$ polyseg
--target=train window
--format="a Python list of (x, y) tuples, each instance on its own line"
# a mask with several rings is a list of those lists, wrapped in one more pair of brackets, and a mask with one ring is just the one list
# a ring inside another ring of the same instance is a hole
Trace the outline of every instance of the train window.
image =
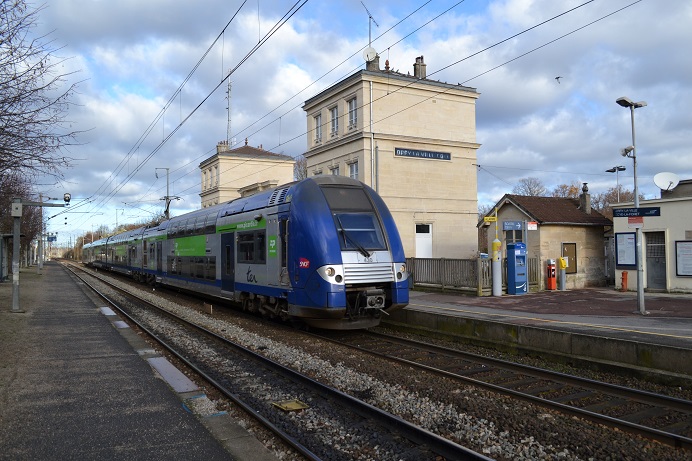
[(207, 214), (206, 223), (206, 228), (205, 233), (215, 233), (216, 231), (216, 227), (217, 213), (213, 213), (208, 215)]
[(322, 190), (329, 205), (332, 210), (357, 211), (373, 211), (373, 206), (368, 196), (362, 188), (331, 187), (323, 186)]
[(254, 232), (247, 232), (243, 233), (238, 233), (238, 237), (237, 254), (238, 262), (250, 263), (254, 262)]
[(196, 219), (195, 224), (195, 229), (194, 233), (199, 235), (200, 234), (204, 233), (206, 217), (205, 216), (201, 216)]
[(207, 258), (206, 270), (205, 271), (206, 279), (211, 280), (215, 280), (216, 278), (216, 258), (215, 256), (211, 256)]
[(194, 234), (195, 224), (195, 219), (191, 218), (186, 221), (186, 229), (185, 233), (186, 235), (190, 235)]
[(238, 233), (237, 242), (237, 261), (240, 263), (247, 263), (262, 264), (266, 263), (266, 232), (263, 230), (259, 231), (255, 231)]
[(374, 213), (335, 213), (335, 219), (340, 238), (341, 248), (344, 250), (355, 250), (359, 249), (372, 250), (385, 250), (386, 248), (384, 237), (378, 220)]

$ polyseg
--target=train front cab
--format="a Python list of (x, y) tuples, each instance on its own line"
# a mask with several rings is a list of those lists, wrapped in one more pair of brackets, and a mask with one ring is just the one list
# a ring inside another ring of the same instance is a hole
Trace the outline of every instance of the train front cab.
[(289, 293), (289, 315), (301, 318), (308, 325), (323, 328), (346, 329), (368, 328), (379, 324), (381, 316), (408, 305), (408, 278), (402, 244), (392, 217), (384, 203), (373, 190), (357, 181), (342, 177), (324, 176), (300, 183), (293, 193), (289, 227), (288, 271), (293, 285), (293, 291)]

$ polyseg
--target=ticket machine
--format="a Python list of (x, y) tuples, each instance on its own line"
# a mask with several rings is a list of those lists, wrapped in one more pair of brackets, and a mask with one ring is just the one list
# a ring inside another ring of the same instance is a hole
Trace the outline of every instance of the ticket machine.
[(528, 280), (527, 276), (528, 270), (526, 258), (526, 246), (523, 242), (507, 244), (507, 293), (514, 295), (522, 295), (527, 293), (528, 289)]
[(546, 290), (556, 290), (557, 286), (556, 267), (556, 259), (547, 259), (546, 286)]

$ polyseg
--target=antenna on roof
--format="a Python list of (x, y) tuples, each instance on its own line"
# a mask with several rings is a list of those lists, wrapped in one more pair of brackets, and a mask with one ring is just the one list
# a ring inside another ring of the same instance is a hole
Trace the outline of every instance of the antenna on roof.
[(377, 27), (379, 27), (379, 25), (374, 18), (362, 0), (361, 3), (364, 7), (369, 16), (369, 40), (368, 45), (370, 48), (371, 44), (371, 26), (373, 22), (374, 22)]
[(371, 45), (371, 26), (373, 21), (377, 27), (379, 27), (378, 23), (377, 23), (368, 9), (361, 0), (361, 3), (365, 9), (369, 16), (369, 38), (368, 47), (364, 50), (363, 55), (364, 59), (368, 63), (372, 61), (377, 57), (377, 53), (375, 49)]

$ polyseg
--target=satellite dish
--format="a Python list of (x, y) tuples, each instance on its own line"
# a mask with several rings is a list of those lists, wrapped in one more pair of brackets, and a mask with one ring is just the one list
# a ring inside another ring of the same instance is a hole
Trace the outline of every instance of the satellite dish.
[(371, 47), (369, 47), (365, 49), (363, 53), (363, 57), (367, 63), (368, 62), (372, 61), (376, 58), (377, 54), (377, 53), (375, 49)]
[(677, 186), (679, 182), (679, 178), (676, 174), (669, 172), (662, 172), (654, 175), (654, 182), (660, 189), (665, 191), (669, 191), (673, 189)]

